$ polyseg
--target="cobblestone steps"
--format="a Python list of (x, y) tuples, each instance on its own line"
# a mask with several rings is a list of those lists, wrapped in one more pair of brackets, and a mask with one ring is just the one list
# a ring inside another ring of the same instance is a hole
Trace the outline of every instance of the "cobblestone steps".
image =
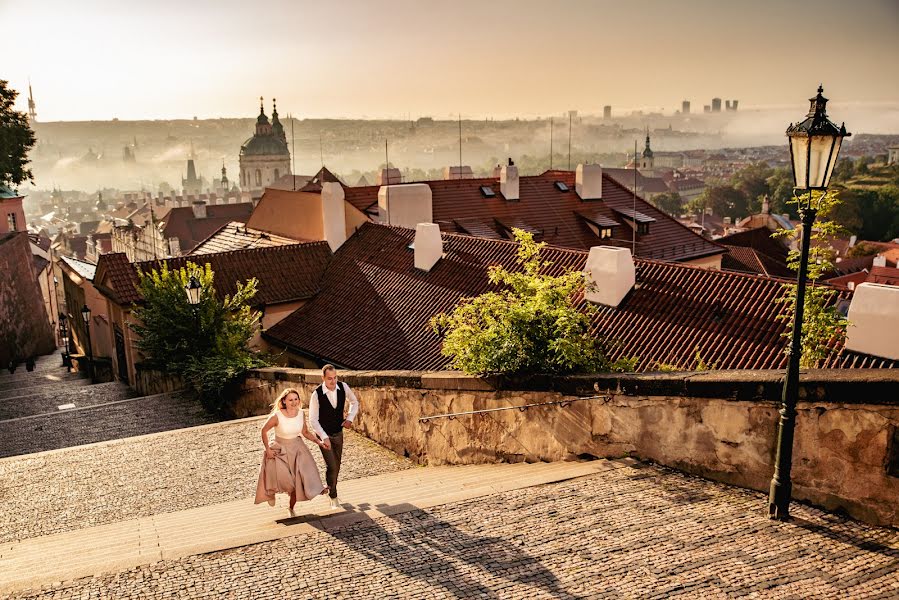
[[(212, 423), (218, 420), (201, 406), (198, 401), (187, 394), (178, 392), (138, 398), (109, 401), (81, 408), (29, 416), (23, 419), (0, 421), (0, 457), (7, 457), (81, 445)], [(90, 386), (87, 390), (93, 390), (99, 386)]]
[(278, 507), (256, 506), (248, 499), (142, 518), (59, 534), (0, 544), (0, 594), (60, 581), (131, 568), (147, 564), (321, 531), (333, 531), (384, 516), (390, 516), (509, 491), (582, 477), (622, 467), (623, 463), (600, 460), (589, 462), (481, 465), (419, 468), (349, 481), (341, 484), (342, 509), (330, 509), (324, 496), (297, 505), (297, 518), (286, 518), (285, 499), (279, 496)]
[(18, 396), (4, 396), (0, 393), (0, 422), (11, 419), (20, 419), (44, 414), (49, 415), (59, 412), (61, 406), (69, 406), (66, 410), (83, 408), (137, 397), (137, 393), (122, 382), (113, 382), (93, 385), (87, 380), (82, 380), (77, 382), (23, 389)]

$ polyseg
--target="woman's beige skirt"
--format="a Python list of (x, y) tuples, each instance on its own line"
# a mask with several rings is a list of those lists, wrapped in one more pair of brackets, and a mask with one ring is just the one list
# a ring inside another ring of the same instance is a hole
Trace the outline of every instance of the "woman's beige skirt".
[(324, 487), (316, 464), (302, 437), (287, 439), (275, 437), (275, 442), (269, 446), (278, 453), (274, 458), (267, 458), (263, 455), (255, 499), (256, 505), (267, 501), (272, 507), (275, 503), (275, 493), (290, 494), (295, 491), (297, 500), (311, 500), (323, 491)]

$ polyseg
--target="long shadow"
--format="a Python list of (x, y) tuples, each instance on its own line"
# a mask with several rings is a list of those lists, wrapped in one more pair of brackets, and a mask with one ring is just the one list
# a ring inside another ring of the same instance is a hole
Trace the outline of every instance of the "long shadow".
[(543, 591), (555, 598), (574, 600), (581, 597), (566, 591), (554, 574), (537, 559), (507, 539), (502, 538), (471, 535), (428, 512), (410, 505), (377, 506), (391, 518), (398, 527), (387, 529), (372, 519), (358, 520), (349, 527), (329, 528), (328, 532), (337, 540), (372, 560), (387, 565), (408, 576), (441, 588), (458, 598), (478, 597), (487, 598), (498, 598), (503, 595), (470, 575), (470, 570), (461, 571), (454, 563), (461, 562), (493, 577), (513, 583), (531, 586)]

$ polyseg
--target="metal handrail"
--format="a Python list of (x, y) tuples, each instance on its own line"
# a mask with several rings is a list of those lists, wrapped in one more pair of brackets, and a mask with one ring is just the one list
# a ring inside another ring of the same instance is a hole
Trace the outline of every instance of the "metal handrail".
[(419, 418), (419, 423), (426, 423), (433, 419), (446, 418), (452, 420), (459, 416), (463, 416), (503, 411), (516, 409), (522, 412), (534, 407), (553, 405), (559, 405), (564, 408), (577, 401), (594, 400), (598, 399), (609, 400), (612, 396), (604, 395), (599, 395), (595, 396), (591, 396), (572, 398), (568, 399), (527, 404), (519, 406), (514, 406), (486, 409), (434, 415)]

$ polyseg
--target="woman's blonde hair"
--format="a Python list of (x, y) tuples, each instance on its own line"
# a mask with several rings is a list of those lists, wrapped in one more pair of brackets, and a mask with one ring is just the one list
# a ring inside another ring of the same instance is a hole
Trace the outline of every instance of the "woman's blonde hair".
[(286, 409), (286, 398), (289, 394), (293, 393), (297, 395), (298, 399), (302, 399), (297, 389), (291, 387), (283, 390), (278, 396), (273, 403), (272, 408), (272, 413), (276, 412), (280, 409)]

